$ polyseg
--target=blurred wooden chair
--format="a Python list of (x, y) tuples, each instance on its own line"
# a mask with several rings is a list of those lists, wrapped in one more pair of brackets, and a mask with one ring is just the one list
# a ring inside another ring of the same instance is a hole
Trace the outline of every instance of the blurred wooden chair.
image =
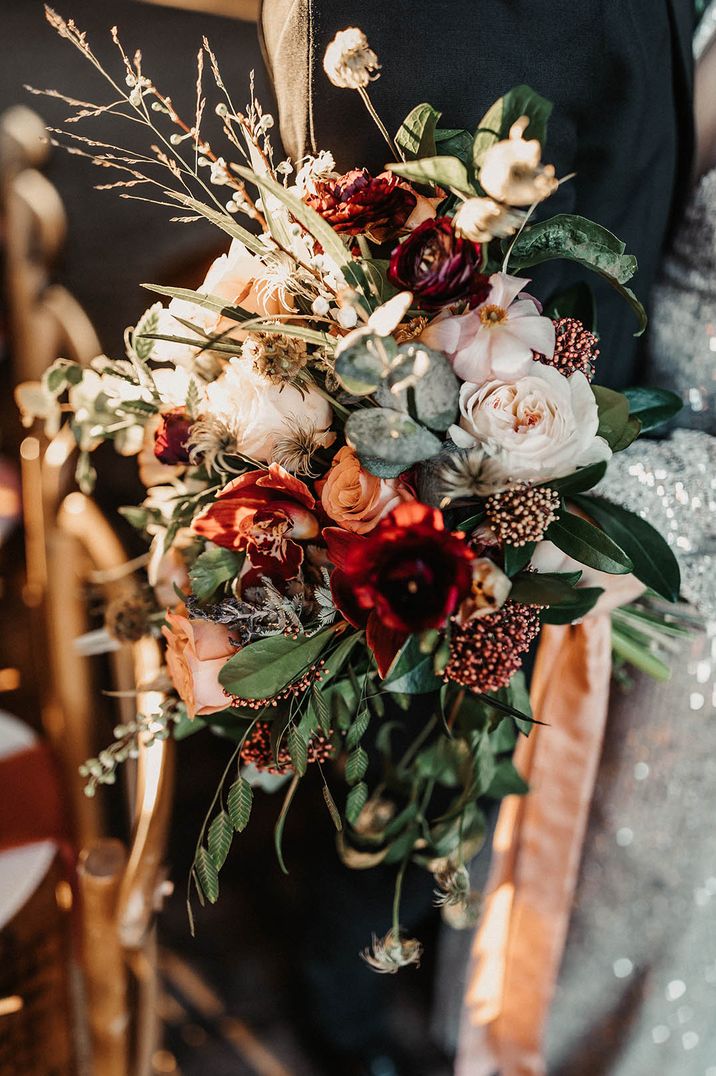
[[(64, 430), (48, 443), (41, 434), (26, 437), (20, 448), (27, 566), (26, 602), (38, 625), (36, 666), (44, 687), (42, 723), (62, 772), (79, 859), (78, 878), (81, 899), (77, 918), (83, 941), (78, 1037), (89, 1041), (89, 1052), (79, 1049), (79, 1071), (104, 1076), (147, 1076), (158, 1037), (155, 914), (166, 888), (164, 860), (173, 786), (173, 746), (172, 741), (140, 737), (138, 757), (124, 765), (130, 836), (127, 844), (110, 835), (101, 795), (87, 798), (77, 768), (88, 757), (95, 756), (109, 733), (97, 731), (100, 697), (91, 661), (80, 653), (74, 641), (94, 625), (92, 603), (135, 596), (140, 585), (127, 566), (127, 555), (117, 535), (93, 501), (73, 488), (75, 446), (69, 431)], [(11, 358), (15, 381), (37, 378), (59, 356), (86, 363), (101, 351), (85, 312), (67, 291), (52, 282), (52, 266), (64, 239), (65, 219), (59, 195), (39, 170), (45, 155), (42, 120), (27, 109), (17, 108), (0, 116), (0, 191), (6, 247), (6, 294), (10, 325)], [(112, 649), (109, 681), (101, 686), (113, 689), (122, 722), (138, 713), (157, 714), (162, 697), (155, 687), (163, 662), (158, 641), (148, 638)]]

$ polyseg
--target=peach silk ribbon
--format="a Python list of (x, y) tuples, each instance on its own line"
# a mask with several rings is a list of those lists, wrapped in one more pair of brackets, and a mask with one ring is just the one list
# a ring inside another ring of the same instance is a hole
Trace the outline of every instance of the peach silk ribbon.
[(534, 716), (546, 726), (535, 726), (528, 738), (520, 737), (514, 763), (531, 788), (526, 796), (509, 796), (502, 804), (494, 836), (493, 857), (482, 919), (475, 934), (462, 1017), (456, 1076), (542, 1076), (546, 1072), (543, 1051), (544, 1031), (564, 949), (607, 717), (611, 667), (610, 616), (601, 612), (572, 627), (545, 626), (540, 640), (531, 692)]

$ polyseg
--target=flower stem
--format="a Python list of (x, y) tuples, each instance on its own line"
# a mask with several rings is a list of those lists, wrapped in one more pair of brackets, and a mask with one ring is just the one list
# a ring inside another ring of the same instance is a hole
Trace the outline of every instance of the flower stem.
[(392, 913), (392, 929), (396, 940), (398, 940), (400, 935), (400, 920), (399, 916), (403, 882), (405, 873), (409, 862), (409, 856), (406, 856), (403, 860), (397, 873), (394, 893)]
[(401, 150), (396, 146), (379, 116), (371, 101), (367, 91), (364, 87), (359, 87), (358, 91), (369, 113), (395, 157), (395, 159), (399, 159), (405, 162), (405, 157)]

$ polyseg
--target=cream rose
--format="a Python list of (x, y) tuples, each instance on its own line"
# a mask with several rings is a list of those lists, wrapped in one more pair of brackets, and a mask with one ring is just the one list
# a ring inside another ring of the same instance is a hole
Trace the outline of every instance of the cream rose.
[(229, 632), (227, 626), (204, 620), (192, 620), (179, 613), (167, 612), (166, 617), (169, 626), (162, 629), (167, 645), (166, 661), (170, 677), (175, 688), (186, 707), (188, 716), (192, 718), (217, 712), (227, 707), (229, 702), (218, 679), (220, 670), (237, 649), (229, 642)]
[(291, 384), (275, 385), (256, 372), (251, 361), (241, 356), (231, 360), (219, 378), (206, 387), (207, 402), (205, 414), (221, 420), (234, 432), (239, 450), (244, 454), (259, 462), (272, 462), (277, 444), (297, 430), (313, 434), (314, 442), (323, 447), (329, 446), (336, 437), (330, 430), (332, 411), (330, 405), (317, 390), (307, 387), (301, 392)]
[(326, 514), (343, 528), (358, 534), (365, 534), (372, 530), (383, 517), (404, 501), (414, 499), (407, 487), (398, 479), (381, 479), (369, 473), (362, 468), (355, 452), (350, 446), (344, 446), (339, 450), (325, 479), (316, 485), (320, 490), (321, 502)]
[(569, 475), (581, 467), (611, 458), (611, 451), (605, 440), (597, 435), (598, 414), (596, 401), (586, 378), (578, 372), (567, 378), (553, 367), (533, 361), (526, 376), (511, 380), (490, 380), (480, 386), (466, 382), (460, 389), (460, 425), (451, 427), (451, 437), (459, 447), (469, 447), (477, 442), (493, 453), (510, 480), (544, 481)]
[[(265, 264), (255, 255), (251, 254), (240, 240), (234, 239), (228, 252), (220, 256), (212, 263), (202, 284), (197, 290), (201, 294), (215, 296), (226, 301), (227, 305), (238, 305), (250, 313), (267, 318), (289, 313), (293, 308), (291, 296), (267, 276)], [(176, 319), (181, 318), (207, 333), (219, 333), (232, 329), (232, 336), (240, 339), (242, 335), (237, 322), (221, 317), (216, 312), (182, 299), (172, 299), (167, 308), (160, 308), (158, 332), (187, 338), (191, 336), (191, 332)], [(187, 345), (175, 344), (168, 341), (154, 341), (151, 357), (157, 361), (170, 361), (188, 367), (196, 354), (196, 349)]]

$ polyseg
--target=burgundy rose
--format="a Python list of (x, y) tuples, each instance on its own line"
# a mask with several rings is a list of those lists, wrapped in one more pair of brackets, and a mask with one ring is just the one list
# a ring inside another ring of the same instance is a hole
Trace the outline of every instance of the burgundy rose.
[(379, 243), (395, 237), (403, 227), (417, 203), (417, 195), (400, 179), (391, 173), (385, 172), (373, 178), (366, 169), (354, 169), (336, 179), (328, 179), (318, 184), (315, 192), (306, 198), (307, 204), (317, 212), (338, 232), (350, 235), (364, 234)]
[(154, 455), (161, 463), (170, 465), (185, 464), (190, 463), (187, 445), (192, 422), (186, 412), (181, 408), (176, 408), (159, 416), (160, 424), (154, 435)]
[(437, 308), (462, 299), (470, 299), (470, 306), (476, 306), (485, 300), (489, 291), (488, 278), (479, 271), (481, 260), (481, 245), (456, 235), (451, 218), (439, 217), (422, 222), (392, 253), (387, 276), (396, 287), (413, 292), (419, 305), (428, 308)]
[(332, 592), (336, 605), (347, 620), (357, 627), (365, 626), (367, 642), (375, 654), (380, 674), (384, 676), (393, 658), (409, 634), (441, 626), (471, 590), (473, 553), (461, 537), (446, 530), (441, 512), (416, 501), (401, 504), (367, 536), (351, 534), (338, 528), (326, 528), (323, 533), (328, 546), (329, 556), (335, 567), (331, 577)]

